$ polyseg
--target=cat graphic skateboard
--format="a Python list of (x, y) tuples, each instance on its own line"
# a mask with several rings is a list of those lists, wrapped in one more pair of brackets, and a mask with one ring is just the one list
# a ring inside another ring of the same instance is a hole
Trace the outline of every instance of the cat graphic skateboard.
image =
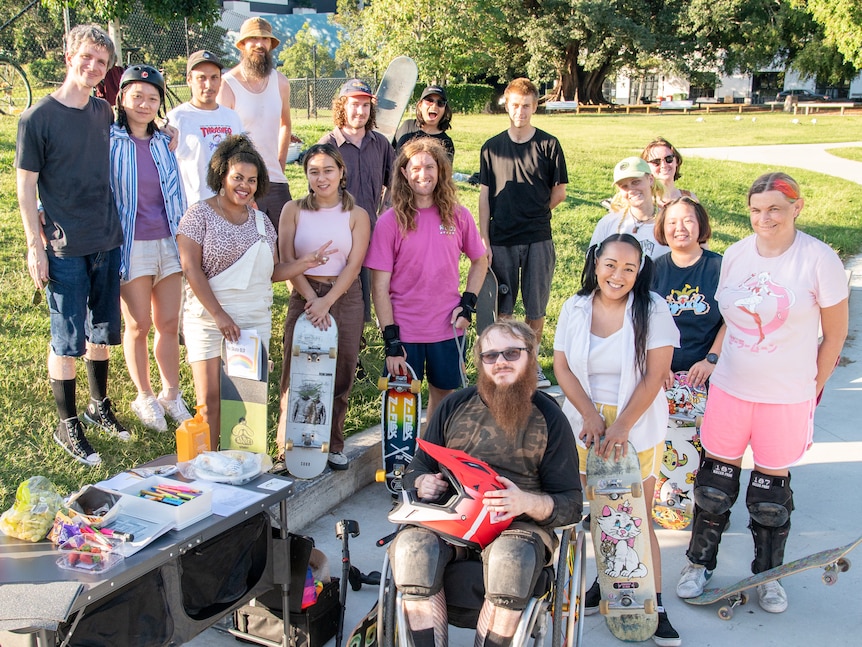
[(386, 70), (376, 93), (376, 130), (385, 136), (388, 141), (392, 141), (399, 126), (404, 113), (411, 100), (418, 76), (418, 69), (414, 60), (405, 56), (399, 56), (392, 60)]
[(219, 444), (220, 448), (263, 453), (267, 453), (267, 424), (269, 363), (266, 349), (255, 334), (242, 334), (237, 343), (225, 343), (220, 381), (221, 394)]
[(331, 318), (331, 326), (325, 331), (315, 328), (303, 313), (297, 320), (292, 339), (289, 396), (284, 418), (285, 430), (285, 465), (292, 476), (300, 478), (314, 478), (327, 467), (338, 343), (338, 330), (335, 320)]
[(495, 274), (489, 267), (484, 281), (477, 296), (476, 311), (476, 329), (477, 335), (482, 333), (488, 326), (496, 321), (498, 313), (498, 282)]
[(657, 603), (652, 566), (648, 524), (649, 520), (637, 453), (629, 442), (626, 455), (618, 460), (605, 460), (596, 453), (594, 446), (589, 449), (586, 470), (586, 495), (590, 502), (592, 534), (602, 597), (599, 608), (612, 634), (623, 641), (645, 641), (654, 634), (658, 624)]
[(761, 584), (780, 579), (809, 569), (823, 568), (822, 580), (827, 586), (837, 583), (839, 572), (846, 572), (850, 567), (850, 561), (846, 556), (862, 543), (862, 536), (844, 546), (819, 552), (779, 566), (744, 579), (728, 587), (707, 589), (699, 596), (684, 601), (693, 605), (709, 605), (722, 600), (725, 604), (718, 609), (718, 616), (724, 620), (730, 620), (736, 607), (747, 603), (748, 597), (747, 591)]
[(685, 371), (674, 374), (674, 385), (666, 391), (670, 413), (662, 463), (656, 483), (653, 507), (653, 520), (664, 529), (682, 530), (690, 526), (693, 516), (693, 487), (701, 457), (699, 431), (706, 401), (706, 388), (692, 386)]
[(385, 482), (387, 489), (394, 495), (400, 495), (402, 478), (415, 453), (416, 441), (420, 434), (421, 400), (421, 381), (417, 379), (412, 367), (407, 365), (408, 375), (388, 375), (378, 378), (378, 389), (382, 391), (382, 410), (381, 417), (383, 469), (376, 472), (376, 482)]

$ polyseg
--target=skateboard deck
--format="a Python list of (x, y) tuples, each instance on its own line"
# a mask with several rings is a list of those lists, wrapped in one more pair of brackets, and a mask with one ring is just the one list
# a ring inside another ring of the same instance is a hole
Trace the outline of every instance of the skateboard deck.
[(495, 274), (489, 267), (487, 271), (485, 279), (480, 289), (476, 305), (476, 329), (477, 335), (482, 333), (488, 326), (496, 321), (498, 313), (498, 282)]
[(386, 70), (376, 93), (376, 130), (385, 136), (388, 141), (392, 141), (399, 126), (404, 113), (411, 100), (418, 76), (417, 64), (410, 57), (400, 56), (392, 60)]
[(674, 374), (674, 386), (666, 391), (670, 413), (663, 457), (655, 488), (653, 508), (653, 520), (664, 529), (682, 530), (690, 526), (693, 516), (693, 494), (694, 480), (701, 460), (699, 431), (706, 400), (706, 388), (692, 386), (688, 380), (686, 371)]
[(378, 616), (378, 602), (375, 602), (372, 608), (353, 630), (343, 644), (347, 647), (376, 647), (378, 644), (377, 634)]
[(328, 330), (323, 331), (313, 326), (303, 313), (297, 320), (292, 339), (289, 394), (285, 420), (285, 465), (292, 476), (300, 478), (314, 478), (326, 468), (328, 458), (338, 341), (338, 330), (334, 318)]
[(377, 482), (385, 482), (387, 489), (393, 494), (397, 495), (402, 491), (401, 479), (415, 453), (416, 441), (420, 434), (421, 402), (421, 381), (417, 380), (413, 368), (407, 365), (409, 374), (393, 376), (389, 374), (378, 379), (378, 389), (382, 391), (382, 410), (381, 417), (383, 469), (377, 472), (376, 477)]
[(586, 470), (586, 493), (591, 509), (591, 530), (602, 598), (599, 608), (612, 634), (624, 641), (641, 641), (649, 639), (655, 632), (658, 622), (657, 608), (648, 529), (649, 520), (636, 451), (629, 442), (626, 456), (618, 460), (605, 460), (595, 452), (595, 446), (589, 449)]
[(862, 543), (862, 536), (846, 545), (816, 553), (776, 567), (744, 579), (728, 587), (706, 589), (701, 595), (694, 598), (684, 599), (688, 603), (694, 605), (708, 605), (720, 601), (726, 602), (718, 611), (719, 617), (724, 620), (731, 619), (735, 607), (746, 604), (748, 598), (746, 591), (764, 583), (783, 578), (809, 569), (824, 568), (822, 579), (826, 585), (834, 585), (837, 581), (839, 572), (846, 572), (850, 567), (850, 561), (845, 556)]
[[(250, 344), (231, 345), (231, 352), (226, 352), (227, 363), (222, 363), (221, 378), (221, 406), (219, 435), (221, 449), (229, 449), (263, 453), (267, 452), (268, 357), (266, 349), (259, 342), (254, 346), (255, 337)], [(253, 370), (255, 353), (258, 357), (257, 371)], [(232, 375), (236, 366), (245, 370), (238, 370)], [(257, 379), (251, 377), (249, 373), (256, 373)]]

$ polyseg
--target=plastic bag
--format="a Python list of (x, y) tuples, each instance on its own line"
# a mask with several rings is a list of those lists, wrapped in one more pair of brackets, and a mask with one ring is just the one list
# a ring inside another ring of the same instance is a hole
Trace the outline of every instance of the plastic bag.
[(0, 528), (5, 534), (20, 539), (33, 542), (37, 542), (43, 539), (51, 528), (56, 514), (63, 504), (62, 498), (56, 491), (52, 483), (46, 478), (42, 476), (34, 476), (21, 483), (17, 489), (15, 502), (0, 518)]
[(272, 461), (269, 455), (237, 450), (224, 450), (216, 452), (212, 451), (203, 452), (190, 461), (178, 464), (179, 471), (186, 478), (203, 480), (238, 485), (244, 484), (272, 468)]

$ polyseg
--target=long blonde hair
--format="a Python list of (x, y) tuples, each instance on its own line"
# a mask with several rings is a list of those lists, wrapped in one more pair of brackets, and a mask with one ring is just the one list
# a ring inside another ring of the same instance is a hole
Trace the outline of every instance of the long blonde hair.
[(403, 146), (394, 165), (392, 177), (392, 204), (399, 229), (403, 235), (416, 229), (416, 218), (418, 210), (415, 204), (415, 196), (403, 172), (413, 156), (423, 152), (430, 154), (436, 163), (438, 172), (437, 183), (432, 195), (434, 205), (438, 208), (443, 227), (452, 228), (455, 222), (455, 210), (461, 206), (457, 198), (457, 190), (452, 177), (452, 168), (446, 150), (440, 142), (430, 137), (422, 137), (412, 140)]

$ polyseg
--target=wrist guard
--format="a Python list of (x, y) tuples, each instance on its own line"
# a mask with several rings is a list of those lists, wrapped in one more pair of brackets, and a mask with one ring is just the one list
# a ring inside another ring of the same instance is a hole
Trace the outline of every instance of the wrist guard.
[(465, 291), (461, 297), (460, 304), (461, 310), (459, 317), (465, 318), (468, 322), (472, 322), (472, 316), (476, 311), (477, 295), (473, 293)]
[(385, 355), (388, 357), (400, 357), (404, 355), (404, 349), (400, 339), (400, 331), (399, 326), (393, 324), (384, 326), (383, 335)]

